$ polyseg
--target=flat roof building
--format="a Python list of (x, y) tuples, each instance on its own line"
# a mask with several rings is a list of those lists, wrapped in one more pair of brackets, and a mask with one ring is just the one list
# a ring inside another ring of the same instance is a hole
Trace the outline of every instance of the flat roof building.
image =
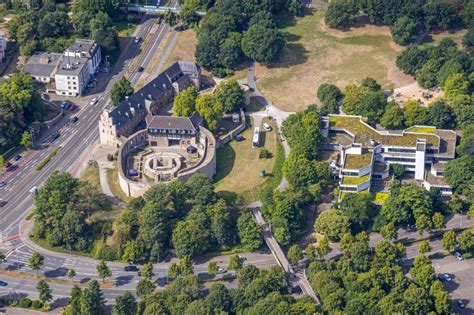
[(57, 53), (38, 53), (31, 56), (28, 60), (24, 67), (24, 71), (32, 76), (36, 80), (44, 83), (48, 83), (54, 80), (54, 76), (62, 59), (63, 54)]
[(60, 95), (75, 96), (82, 95), (90, 79), (89, 64), (88, 65), (89, 58), (71, 57), (65, 56), (59, 65), (55, 75), (56, 93)]

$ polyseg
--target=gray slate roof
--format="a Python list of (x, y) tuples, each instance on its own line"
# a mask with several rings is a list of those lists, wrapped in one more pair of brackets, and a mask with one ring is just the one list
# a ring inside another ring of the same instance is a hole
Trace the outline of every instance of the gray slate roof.
[[(109, 115), (112, 119), (113, 123), (119, 127), (123, 125), (134, 115), (140, 112), (146, 111), (146, 102), (151, 102), (155, 99), (159, 98), (160, 95), (168, 90), (173, 90), (172, 82), (172, 78), (183, 74), (180, 64), (184, 66), (188, 69), (194, 68), (189, 65), (195, 63), (189, 62), (175, 62), (170, 67), (160, 74), (150, 82), (116, 106), (116, 107), (109, 111)], [(199, 72), (199, 66), (195, 65), (194, 67)]]
[(95, 44), (95, 40), (83, 39), (76, 39), (76, 41), (68, 47), (68, 50), (72, 52), (76, 52), (77, 51), (86, 53), (86, 56), (90, 58), (92, 57), (93, 49)]
[(158, 129), (169, 129), (191, 131), (197, 131), (200, 125), (203, 121), (202, 117), (196, 112), (190, 117), (184, 117), (162, 116), (157, 115), (155, 116), (148, 115), (146, 120), (147, 122), (147, 128)]
[(24, 67), (24, 71), (34, 76), (48, 77), (52, 77), (54, 72), (58, 65), (61, 61), (63, 54), (57, 53), (37, 53), (30, 57)]
[[(82, 58), (69, 57), (65, 56), (62, 61), (59, 65), (58, 70), (56, 74), (63, 75), (72, 75), (74, 76), (79, 74), (83, 68), (87, 65), (88, 59), (89, 58)], [(68, 69), (67, 65), (69, 61), (72, 67)]]

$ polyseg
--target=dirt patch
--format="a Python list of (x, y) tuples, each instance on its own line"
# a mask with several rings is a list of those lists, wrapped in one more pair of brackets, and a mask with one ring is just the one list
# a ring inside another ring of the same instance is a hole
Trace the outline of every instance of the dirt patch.
[(357, 26), (347, 31), (334, 30), (327, 27), (324, 22), (324, 10), (313, 10), (306, 16), (293, 21), (289, 18), (280, 20), (281, 28), (287, 39), (287, 44), (276, 63), (267, 67), (257, 64), (256, 71), (257, 83), (260, 90), (271, 102), (282, 110), (293, 111), (304, 109), (309, 105), (317, 103), (316, 92), (319, 85), (326, 82), (335, 84), (342, 88), (350, 84), (356, 84), (366, 77), (373, 77), (385, 87), (395, 88), (406, 84), (412, 81), (393, 70), (395, 66), (395, 59), (401, 49), (398, 45), (393, 44), (388, 27), (381, 27), (366, 24), (365, 17), (360, 18)]
[(444, 96), (442, 89), (437, 88), (431, 89), (424, 89), (419, 86), (417, 82), (412, 83), (399, 88), (395, 89), (393, 94), (388, 99), (389, 101), (393, 100), (401, 105), (409, 100), (413, 100), (418, 101), (419, 104), (423, 106), (428, 106), (435, 100)]
[(402, 71), (396, 66), (395, 62), (393, 62), (393, 64), (389, 67), (387, 75), (388, 76), (388, 80), (392, 82), (394, 86), (399, 87), (401, 87), (414, 83), (415, 81), (414, 77), (406, 74)]

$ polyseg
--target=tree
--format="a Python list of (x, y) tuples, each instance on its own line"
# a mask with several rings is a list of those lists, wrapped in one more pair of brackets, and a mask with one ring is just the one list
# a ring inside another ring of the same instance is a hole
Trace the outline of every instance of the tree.
[(421, 69), (421, 68), (428, 59), (429, 58), (427, 54), (426, 50), (422, 49), (417, 45), (410, 46), (399, 54), (396, 59), (396, 64), (398, 68), (402, 69), (404, 73), (411, 75), (415, 75), (416, 72)]
[(345, 233), (349, 230), (349, 218), (336, 209), (331, 209), (321, 213), (317, 219), (314, 227), (316, 232), (321, 233), (327, 236), (331, 240), (337, 240)]
[(173, 262), (169, 267), (167, 271), (167, 276), (173, 278), (178, 278), (181, 274), (181, 270), (179, 264)]
[(221, 283), (216, 283), (211, 286), (208, 296), (206, 298), (206, 302), (209, 306), (210, 309), (217, 313), (221, 312), (226, 313), (230, 312), (232, 309), (232, 298), (228, 289)]
[(387, 104), (385, 111), (380, 121), (381, 125), (386, 128), (391, 129), (401, 129), (403, 128), (405, 124), (404, 119), (404, 114), (402, 109), (395, 102), (391, 102)]
[(216, 195), (214, 191), (214, 186), (211, 179), (203, 174), (199, 173), (196, 173), (189, 178), (186, 183), (189, 188), (189, 194), (191, 198), (191, 204), (206, 206), (215, 202), (216, 200)]
[(468, 90), (470, 84), (468, 79), (465, 77), (464, 73), (456, 73), (451, 75), (446, 79), (446, 80), (443, 86), (443, 88), (445, 95), (448, 99), (453, 99), (459, 96), (466, 94)]
[(194, 220), (179, 221), (172, 233), (172, 242), (176, 251), (177, 256), (180, 257), (190, 256), (191, 257), (203, 253), (208, 248), (209, 244), (208, 236), (209, 237), (208, 231), (197, 225)]
[(331, 250), (328, 237), (325, 234), (323, 237), (318, 240), (316, 247), (317, 253), (318, 251), (319, 256), (323, 257), (328, 254)]
[(398, 44), (402, 45), (406, 45), (417, 35), (419, 28), (416, 21), (406, 16), (401, 16), (390, 28), (390, 30), (394, 41)]
[(375, 208), (371, 194), (364, 193), (359, 194), (348, 194), (341, 202), (339, 207), (341, 212), (349, 218), (351, 228), (353, 232), (358, 232), (366, 229), (372, 220), (375, 215)]
[(106, 264), (104, 260), (103, 261), (102, 259), (96, 267), (99, 277), (99, 278), (103, 280), (103, 283), (105, 283), (105, 278), (111, 277), (112, 273), (110, 269)]
[(439, 212), (435, 212), (432, 218), (433, 226), (434, 229), (437, 230), (441, 230), (444, 226), (444, 216)]
[(323, 83), (318, 87), (317, 94), (318, 99), (322, 102), (322, 107), (320, 108), (321, 114), (325, 115), (330, 114), (337, 113), (338, 111), (339, 104), (343, 97), (343, 95), (339, 88), (333, 84)]
[(284, 37), (278, 29), (267, 28), (259, 24), (254, 24), (244, 33), (241, 44), (242, 50), (247, 57), (263, 64), (269, 64), (277, 58), (285, 43)]
[(415, 259), (413, 264), (413, 268), (410, 269), (410, 273), (415, 281), (422, 287), (426, 289), (430, 286), (435, 279), (435, 274), (434, 269), (429, 260), (425, 255), (419, 254)]
[(244, 92), (240, 87), (239, 83), (234, 79), (223, 81), (215, 88), (214, 95), (217, 101), (221, 103), (224, 111), (227, 112), (232, 112), (244, 107), (245, 103), (245, 96)]
[(431, 247), (429, 241), (425, 240), (424, 240), (420, 243), (419, 248), (419, 254), (422, 254), (427, 253), (431, 251)]
[(416, 71), (416, 79), (419, 85), (424, 88), (432, 88), (436, 86), (438, 81), (437, 75), (439, 70), (441, 66), (437, 59), (429, 59), (422, 65), (420, 69)]
[(142, 256), (142, 249), (139, 242), (138, 242), (134, 240), (130, 240), (132, 241), (128, 241), (125, 245), (124, 252), (122, 256), (122, 259), (128, 262), (133, 262), (131, 263), (138, 261)]
[(70, 296), (68, 300), (68, 305), (66, 309), (66, 314), (69, 315), (80, 314), (81, 312), (81, 298), (82, 292), (80, 287), (76, 285), (74, 285), (71, 290), (71, 292)]
[(302, 252), (298, 245), (294, 245), (290, 247), (287, 254), (287, 257), (290, 262), (290, 263), (295, 264), (304, 257), (303, 256)]
[(429, 217), (426, 215), (421, 215), (416, 218), (416, 227), (421, 237), (423, 237), (424, 232), (430, 231), (432, 227), (432, 223), (430, 217)]
[(462, 232), (459, 237), (459, 248), (464, 251), (466, 252), (471, 251), (474, 247), (474, 231), (472, 230), (466, 230)]
[(99, 283), (95, 280), (91, 280), (89, 283), (87, 288), (83, 290), (80, 300), (81, 310), (81, 314), (96, 314), (101, 315), (104, 311), (104, 300), (102, 292)]
[(231, 211), (223, 199), (219, 199), (216, 203), (207, 207), (207, 212), (211, 220), (211, 235), (220, 246), (232, 246), (236, 241), (235, 221)]
[(126, 97), (131, 95), (134, 93), (134, 89), (133, 89), (129, 80), (124, 76), (121, 79), (114, 84), (110, 92), (110, 97), (112, 102), (114, 106), (116, 106), (121, 102), (126, 99)]
[(95, 40), (99, 44), (103, 50), (103, 54), (109, 54), (114, 55), (121, 50), (120, 49), (117, 30), (115, 28), (112, 24), (112, 21), (108, 15), (104, 12), (100, 10), (90, 22), (91, 38)]
[(387, 103), (385, 93), (381, 90), (375, 91), (371, 88), (362, 85), (360, 86), (350, 85), (345, 88), (342, 110), (347, 114), (360, 115), (368, 118), (372, 122), (378, 122), (383, 113)]
[(38, 273), (41, 268), (43, 267), (44, 263), (44, 257), (40, 254), (36, 252), (33, 252), (32, 256), (30, 258), (28, 263), (30, 268), (36, 272), (38, 278)]
[(447, 105), (441, 100), (437, 100), (429, 107), (426, 113), (426, 120), (429, 124), (441, 129), (453, 129), (455, 124), (455, 116), (453, 111), (451, 107)]
[(179, 265), (180, 275), (186, 276), (193, 275), (194, 273), (194, 269), (192, 261), (189, 257), (184, 257), (180, 260)]
[(445, 83), (448, 78), (452, 75), (458, 73), (462, 73), (463, 71), (463, 66), (454, 58), (447, 61), (442, 65), (437, 74), (437, 78), (439, 86), (443, 87)]
[(396, 240), (397, 238), (397, 230), (393, 222), (389, 222), (389, 223), (385, 225), (381, 228), (380, 232), (383, 238), (389, 241), (392, 240)]
[(303, 16), (304, 14), (304, 6), (302, 2), (298, 0), (289, 0), (288, 3), (288, 11), (290, 15), (297, 16)]
[(196, 109), (201, 116), (203, 117), (206, 122), (209, 129), (213, 131), (217, 130), (219, 120), (222, 118), (223, 112), (223, 107), (221, 103), (210, 93), (206, 93), (198, 96), (196, 100)]
[(198, 90), (195, 86), (191, 86), (186, 89), (178, 94), (174, 99), (173, 108), (173, 115), (180, 117), (189, 117), (195, 112), (196, 108), (196, 100), (199, 94)]
[(242, 35), (237, 32), (229, 32), (227, 38), (220, 44), (219, 49), (219, 56), (218, 58), (224, 67), (228, 69), (234, 69), (239, 63), (243, 57), (243, 54), (241, 46)]
[(474, 158), (470, 156), (462, 156), (448, 162), (446, 167), (444, 176), (446, 180), (451, 186), (456, 193), (460, 194), (464, 194), (465, 196), (469, 196), (473, 189), (472, 184), (474, 176)]
[(311, 111), (306, 111), (304, 112), (299, 112), (291, 115), (286, 119), (283, 122), (281, 130), (283, 135), (286, 139), (292, 150), (297, 154), (303, 155), (307, 160), (315, 160), (318, 152), (318, 145), (321, 143), (320, 128), (321, 123), (320, 116), (317, 112)]
[(254, 221), (250, 212), (244, 212), (238, 217), (237, 225), (238, 235), (240, 239), (240, 243), (251, 251), (255, 250), (261, 247), (263, 243), (262, 233), (261, 229), (255, 221)]
[(446, 231), (443, 235), (442, 241), (442, 245), (443, 249), (450, 251), (454, 251), (456, 249), (457, 245), (456, 234), (454, 231), (450, 230), (448, 231)]
[(164, 21), (171, 27), (173, 27), (177, 25), (177, 20), (178, 22), (177, 16), (175, 13), (170, 10), (169, 10), (165, 13), (164, 17)]
[(38, 291), (39, 295), (39, 299), (42, 303), (46, 304), (47, 303), (53, 299), (52, 292), (52, 288), (51, 290), (48, 284), (45, 280), (40, 280), (37, 284), (36, 288)]
[(147, 263), (145, 263), (141, 272), (141, 276), (144, 278), (151, 280), (151, 279), (154, 275), (153, 270), (153, 263), (149, 262)]
[(135, 315), (136, 313), (137, 308), (137, 304), (134, 296), (128, 291), (127, 291), (122, 295), (116, 296), (115, 303), (112, 308), (112, 314), (115, 315)]
[(331, 1), (328, 8), (326, 12), (325, 19), (326, 24), (333, 28), (344, 29), (349, 27), (355, 24), (356, 18), (358, 15), (358, 11), (357, 6), (355, 2), (351, 0), (339, 0), (335, 1)]
[(147, 296), (153, 292), (155, 290), (156, 286), (153, 282), (146, 278), (142, 278), (138, 283), (136, 289), (136, 290), (138, 297), (143, 298)]
[(218, 268), (217, 262), (213, 261), (211, 261), (208, 266), (208, 274), (211, 276), (215, 276), (217, 274)]
[(423, 107), (417, 102), (412, 100), (408, 100), (403, 106), (403, 108), (405, 123), (408, 127), (416, 125), (421, 125), (425, 124), (426, 120), (426, 109)]
[(33, 144), (31, 139), (31, 135), (28, 131), (24, 131), (26, 132), (23, 132), (20, 144), (26, 148), (24, 149), (28, 149), (32, 148)]
[(73, 278), (76, 276), (76, 272), (75, 270), (71, 268), (71, 269), (68, 270), (67, 275), (68, 278), (72, 280), (70, 281), (73, 282)]
[(3, 168), (5, 161), (4, 157), (2, 156), (4, 155), (0, 155), (0, 169)]
[(229, 270), (233, 270), (238, 271), (242, 268), (243, 264), (243, 258), (238, 255), (232, 255), (231, 257), (230, 255), (229, 262), (227, 267)]
[(399, 164), (391, 164), (390, 167), (390, 171), (394, 178), (397, 179), (401, 179), (405, 172), (405, 169), (403, 165)]
[(160, 202), (151, 201), (146, 203), (140, 213), (140, 222), (139, 233), (145, 244), (147, 244), (151, 249), (154, 245), (158, 255), (163, 254), (167, 246), (170, 233), (169, 219), (164, 205)]
[(424, 188), (411, 184), (403, 184), (396, 189), (397, 190), (391, 192), (390, 196), (382, 206), (380, 214), (396, 225), (401, 224), (412, 223), (421, 215), (431, 216), (433, 212), (432, 200)]

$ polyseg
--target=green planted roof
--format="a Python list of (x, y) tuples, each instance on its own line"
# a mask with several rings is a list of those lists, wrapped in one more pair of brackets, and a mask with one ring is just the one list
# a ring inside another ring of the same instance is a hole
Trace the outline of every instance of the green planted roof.
[(370, 173), (361, 177), (354, 177), (344, 176), (342, 182), (343, 185), (359, 185), (363, 183), (368, 181), (370, 177)]
[(344, 168), (349, 169), (360, 169), (362, 168), (370, 165), (372, 157), (372, 152), (367, 152), (359, 155), (355, 154), (346, 154)]
[(386, 145), (415, 147), (417, 139), (426, 139), (426, 143), (434, 147), (439, 147), (439, 137), (432, 134), (424, 133), (410, 133), (405, 131), (403, 134), (384, 134), (378, 131), (361, 121), (359, 117), (355, 116), (333, 115), (329, 116), (330, 127), (343, 129), (349, 132), (355, 136), (355, 142), (365, 144), (363, 145), (370, 146), (370, 140), (374, 140), (379, 143)]

